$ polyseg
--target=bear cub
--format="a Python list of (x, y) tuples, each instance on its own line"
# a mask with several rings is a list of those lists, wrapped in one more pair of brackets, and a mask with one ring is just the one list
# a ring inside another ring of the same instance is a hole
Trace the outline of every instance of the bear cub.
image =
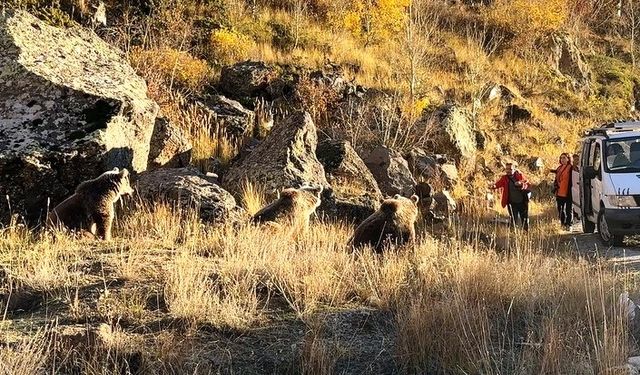
[(387, 247), (391, 245), (401, 245), (415, 241), (415, 226), (418, 216), (418, 196), (414, 195), (410, 198), (403, 197), (399, 195), (395, 195), (394, 197), (383, 201), (379, 209), (362, 222), (355, 230), (350, 242), (351, 246), (358, 247), (368, 245), (372, 246), (376, 252), (380, 253)]
[(56, 206), (47, 216), (47, 227), (64, 228), (76, 231), (89, 231), (96, 237), (106, 240), (110, 240), (112, 223), (115, 215), (115, 204), (121, 196), (133, 194), (133, 190), (130, 185), (128, 169), (114, 169), (104, 173), (94, 179), (82, 182), (76, 189), (74, 194)]
[(308, 229), (311, 215), (315, 212), (316, 208), (321, 204), (321, 195), (323, 188), (320, 186), (315, 187), (311, 186), (303, 186), (298, 189), (294, 188), (287, 188), (281, 191), (277, 200), (266, 206), (259, 211), (253, 216), (252, 221), (256, 223), (274, 222), (280, 224), (287, 224), (298, 225), (304, 230)]

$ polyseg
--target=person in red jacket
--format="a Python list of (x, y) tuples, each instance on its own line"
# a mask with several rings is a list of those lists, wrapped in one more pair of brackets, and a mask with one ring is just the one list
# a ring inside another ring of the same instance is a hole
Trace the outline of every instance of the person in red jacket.
[(502, 206), (507, 207), (513, 226), (520, 220), (523, 229), (528, 230), (529, 226), (528, 209), (529, 199), (528, 182), (523, 174), (515, 169), (512, 163), (507, 163), (505, 167), (505, 174), (496, 183), (491, 185), (490, 188), (495, 189), (501, 189), (501, 202)]

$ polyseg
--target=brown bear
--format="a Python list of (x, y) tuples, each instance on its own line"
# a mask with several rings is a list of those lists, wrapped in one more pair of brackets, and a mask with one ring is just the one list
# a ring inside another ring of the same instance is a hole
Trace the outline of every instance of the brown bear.
[(321, 195), (323, 188), (320, 186), (315, 187), (311, 186), (303, 186), (298, 189), (294, 188), (285, 188), (279, 195), (278, 199), (263, 208), (253, 216), (252, 221), (256, 223), (275, 222), (279, 224), (289, 224), (297, 226), (304, 231), (309, 227), (310, 217), (321, 203)]
[(76, 189), (74, 194), (56, 206), (47, 216), (47, 223), (48, 227), (60, 228), (65, 227), (71, 230), (88, 231), (99, 238), (106, 240), (111, 240), (111, 228), (115, 213), (114, 204), (124, 195), (129, 195), (133, 193), (129, 179), (129, 173), (127, 169), (114, 169), (104, 173), (94, 179), (82, 182)]
[(414, 195), (409, 198), (403, 197), (397, 194), (392, 198), (383, 200), (380, 208), (366, 219), (358, 226), (349, 242), (354, 247), (360, 247), (366, 245), (370, 245), (379, 253), (386, 247), (390, 245), (401, 245), (406, 243), (415, 241), (415, 226), (418, 216), (418, 196)]

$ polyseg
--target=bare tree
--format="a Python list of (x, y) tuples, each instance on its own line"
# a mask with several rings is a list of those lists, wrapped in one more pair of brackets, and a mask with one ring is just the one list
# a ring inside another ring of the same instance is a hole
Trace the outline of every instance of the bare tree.
[(441, 9), (434, 0), (410, 0), (407, 10), (404, 38), (405, 49), (407, 53), (409, 68), (408, 81), (411, 101), (413, 102), (417, 91), (419, 71), (424, 67), (427, 59), (429, 48), (437, 29), (441, 14)]
[(298, 47), (299, 42), (300, 38), (300, 32), (301, 28), (307, 9), (307, 0), (293, 0), (292, 5), (292, 11), (294, 19), (294, 49)]

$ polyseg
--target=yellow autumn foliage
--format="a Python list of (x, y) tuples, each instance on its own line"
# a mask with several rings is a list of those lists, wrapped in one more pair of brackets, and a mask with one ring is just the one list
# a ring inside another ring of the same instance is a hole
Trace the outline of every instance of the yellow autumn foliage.
[(209, 44), (211, 58), (221, 65), (231, 64), (248, 58), (256, 43), (248, 36), (232, 30), (222, 29), (212, 31), (210, 38), (210, 46)]
[(210, 77), (211, 70), (207, 62), (192, 56), (187, 52), (165, 47), (161, 48), (154, 48), (146, 50), (136, 47), (131, 50), (130, 55), (130, 60), (135, 67), (140, 71), (154, 71), (161, 75), (164, 80), (168, 83), (178, 85), (188, 89), (197, 90), (206, 84)]
[(567, 0), (496, 0), (489, 9), (487, 14), (490, 21), (500, 27), (511, 32), (517, 37), (534, 38), (559, 30), (566, 21), (569, 15), (569, 5)]
[(397, 34), (402, 28), (407, 15), (406, 10), (411, 0), (349, 0), (343, 9), (347, 10), (335, 13), (329, 16), (333, 19), (333, 23), (347, 30), (357, 37), (364, 39), (366, 44), (374, 44), (386, 39), (390, 38)]

